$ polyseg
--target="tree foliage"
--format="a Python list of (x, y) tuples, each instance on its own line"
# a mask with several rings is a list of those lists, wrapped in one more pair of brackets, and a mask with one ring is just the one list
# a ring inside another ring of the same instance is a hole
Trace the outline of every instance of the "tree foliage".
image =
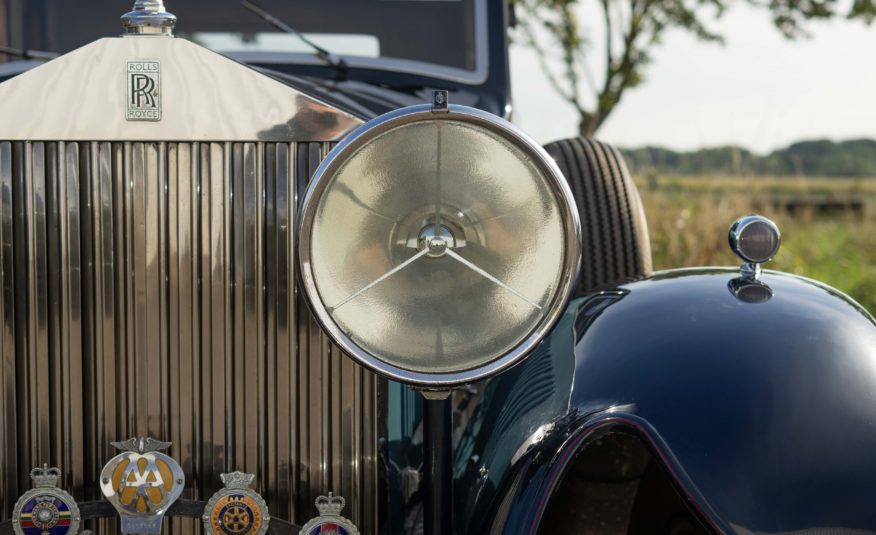
[[(730, 5), (729, 0), (509, 0), (515, 9), (517, 24), (516, 38), (535, 50), (544, 72), (557, 94), (574, 107), (579, 116), (580, 135), (590, 136), (595, 133), (622, 99), (625, 91), (642, 83), (645, 69), (652, 58), (652, 51), (667, 29), (676, 28), (689, 32), (704, 41), (723, 42), (723, 36), (710, 28), (710, 23), (720, 17)], [(840, 7), (838, 0), (744, 0), (749, 4), (763, 9), (769, 13), (777, 30), (790, 39), (806, 36), (805, 23), (810, 20), (844, 16), (865, 21), (869, 24), (876, 16), (876, 0), (854, 0), (846, 10)], [(578, 16), (587, 1), (601, 13), (601, 26), (605, 41), (597, 46), (584, 35)], [(598, 65), (601, 71), (598, 76), (594, 65)], [(598, 62), (594, 56), (598, 54), (603, 55)]]
[(656, 147), (646, 147), (622, 151), (632, 172), (639, 174), (655, 173), (672, 175), (793, 176), (826, 177), (876, 177), (876, 141), (867, 138), (837, 142), (826, 140), (802, 141), (764, 155), (758, 155), (740, 147), (728, 146), (682, 152)]

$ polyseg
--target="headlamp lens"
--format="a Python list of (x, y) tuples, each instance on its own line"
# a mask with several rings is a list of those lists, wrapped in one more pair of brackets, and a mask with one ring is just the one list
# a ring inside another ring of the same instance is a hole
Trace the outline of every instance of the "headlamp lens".
[(331, 171), (316, 178), (325, 181), (312, 208), (307, 265), (323, 311), (355, 346), (396, 368), (426, 374), (453, 373), (478, 367), (504, 355), (536, 332), (548, 313), (556, 310), (568, 274), (567, 243), (569, 236), (568, 211), (537, 161), (512, 138), (480, 124), (444, 118), (426, 118), (389, 128), (352, 148)]

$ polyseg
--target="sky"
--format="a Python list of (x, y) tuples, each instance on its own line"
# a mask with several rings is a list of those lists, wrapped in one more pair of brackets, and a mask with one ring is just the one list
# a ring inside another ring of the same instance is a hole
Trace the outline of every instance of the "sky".
[[(876, 136), (876, 23), (869, 27), (860, 22), (843, 20), (809, 23), (811, 38), (788, 41), (773, 28), (768, 13), (742, 4), (728, 10), (722, 19), (710, 27), (718, 29), (727, 38), (724, 45), (701, 42), (680, 30), (669, 30), (653, 53), (654, 62), (645, 69), (645, 83), (629, 91), (595, 137), (624, 148), (655, 145), (682, 150), (733, 144), (764, 153), (800, 140), (827, 138), (837, 140)], [(520, 45), (512, 45), (511, 54), (514, 121), (541, 143), (576, 135), (576, 114), (570, 106), (557, 97), (542, 74), (534, 52)], [(593, 42), (601, 42), (597, 24), (587, 25), (598, 13), (581, 12), (581, 21)]]

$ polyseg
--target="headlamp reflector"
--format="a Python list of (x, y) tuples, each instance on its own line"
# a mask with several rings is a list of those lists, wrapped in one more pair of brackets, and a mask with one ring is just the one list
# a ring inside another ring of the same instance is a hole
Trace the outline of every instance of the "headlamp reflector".
[(578, 264), (577, 223), (563, 179), (553, 175), (550, 162), (513, 131), (499, 127), (499, 119), (466, 113), (432, 114), (422, 111), (403, 110), (396, 118), (366, 126), (335, 151), (317, 173), (302, 210), (301, 239), (302, 273), (307, 291), (321, 320), (342, 346), (365, 363), (396, 378), (422, 384), (439, 375), (439, 382), (459, 382), (520, 348), (537, 333), (541, 335), (565, 301)]

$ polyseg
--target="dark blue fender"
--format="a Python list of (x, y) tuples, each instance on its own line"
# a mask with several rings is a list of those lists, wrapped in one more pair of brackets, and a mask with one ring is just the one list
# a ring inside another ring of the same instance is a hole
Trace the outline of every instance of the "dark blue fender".
[(547, 505), (575, 454), (607, 430), (625, 429), (640, 436), (664, 468), (691, 509), (712, 531), (738, 534), (781, 533), (820, 529), (825, 533), (876, 533), (876, 322), (861, 306), (837, 291), (816, 282), (777, 272), (764, 272), (759, 286), (743, 282), (734, 269), (670, 271), (574, 300), (552, 334), (525, 363), (488, 383), (481, 403), (456, 451), (455, 512), (460, 533), (536, 534)]

